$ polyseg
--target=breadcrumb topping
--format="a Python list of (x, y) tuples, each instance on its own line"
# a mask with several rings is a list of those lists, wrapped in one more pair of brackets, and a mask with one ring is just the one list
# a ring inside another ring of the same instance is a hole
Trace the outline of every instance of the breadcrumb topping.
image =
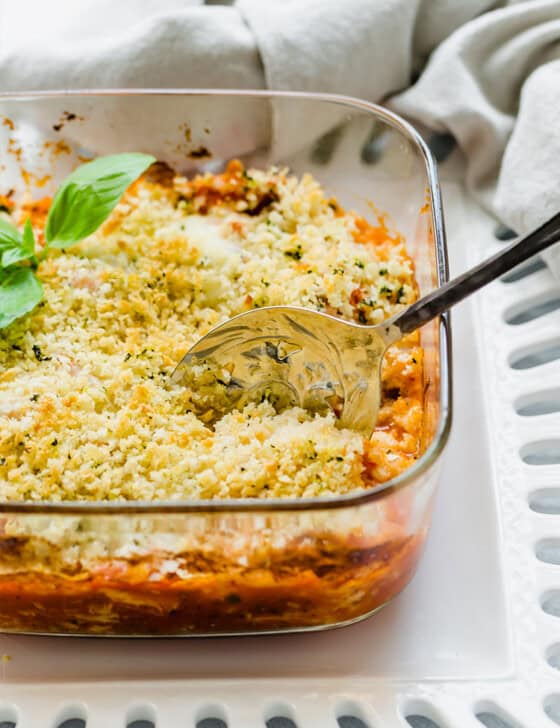
[[(364, 488), (397, 475), (418, 456), (422, 421), (422, 352), (414, 335), (387, 352), (383, 376), (384, 397), (377, 428), (369, 442), (353, 431), (336, 429), (334, 416), (314, 416), (296, 407), (277, 414), (267, 401), (227, 415), (211, 429), (189, 409), (190, 392), (169, 382), (169, 374), (191, 345), (215, 325), (251, 307), (291, 304), (305, 306), (364, 323), (378, 323), (416, 298), (413, 267), (400, 236), (390, 233), (382, 221), (374, 225), (341, 208), (309, 174), (298, 178), (278, 169), (246, 171), (239, 162), (231, 162), (223, 175), (207, 174), (188, 181), (159, 164), (133, 185), (101, 229), (78, 245), (54, 254), (38, 266), (46, 297), (38, 308), (0, 333), (0, 500), (151, 500), (313, 496), (338, 494)], [(49, 202), (36, 206), (43, 217)], [(10, 214), (18, 222), (22, 213), (17, 208)]]

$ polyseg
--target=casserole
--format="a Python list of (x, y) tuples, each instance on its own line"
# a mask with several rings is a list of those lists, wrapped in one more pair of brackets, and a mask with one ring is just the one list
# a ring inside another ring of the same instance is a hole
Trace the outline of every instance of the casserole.
[[(374, 488), (338, 496), (260, 499), (256, 498), (178, 501), (6, 501), (0, 505), (0, 629), (61, 634), (166, 635), (228, 634), (321, 628), (351, 622), (375, 611), (401, 590), (413, 574), (426, 535), (439, 463), (449, 428), (449, 344), (446, 317), (424, 329), (420, 339), (424, 354), (424, 410), (420, 458), (405, 472)], [(415, 264), (417, 284), (422, 295), (446, 278), (444, 237), (437, 180), (430, 156), (416, 133), (392, 114), (368, 104), (339, 98), (248, 92), (118, 92), (93, 94), (42, 94), (1, 99), (3, 145), (11, 190), (29, 186), (33, 195), (43, 194), (79, 160), (116, 151), (146, 151), (187, 175), (220, 171), (229, 160), (238, 156), (247, 167), (287, 166), (297, 174), (310, 171), (345, 207), (371, 219), (370, 199), (387, 212), (395, 228), (404, 235)], [(337, 150), (332, 150), (333, 124), (342, 138)]]

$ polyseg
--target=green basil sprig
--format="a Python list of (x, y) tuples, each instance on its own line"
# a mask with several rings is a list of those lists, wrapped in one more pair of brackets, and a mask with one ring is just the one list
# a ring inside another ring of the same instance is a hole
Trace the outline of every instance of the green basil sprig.
[(79, 167), (66, 178), (57, 190), (49, 210), (45, 230), (45, 246), (37, 256), (35, 248), (35, 239), (30, 220), (27, 219), (22, 234), (14, 225), (0, 217), (0, 329), (7, 327), (16, 319), (31, 311), (43, 298), (43, 287), (35, 272), (40, 260), (44, 258), (52, 248), (67, 248), (79, 242), (96, 231), (107, 218), (118, 203), (128, 186), (133, 182), (156, 160), (150, 155), (135, 153), (126, 153), (100, 157)]
[(16, 227), (0, 218), (0, 267), (4, 269), (14, 264), (33, 256), (34, 252), (35, 242), (30, 220), (26, 220), (23, 236)]
[(43, 288), (41, 282), (30, 267), (15, 267), (10, 271), (0, 273), (0, 329), (6, 327), (16, 319), (32, 310), (43, 299)]

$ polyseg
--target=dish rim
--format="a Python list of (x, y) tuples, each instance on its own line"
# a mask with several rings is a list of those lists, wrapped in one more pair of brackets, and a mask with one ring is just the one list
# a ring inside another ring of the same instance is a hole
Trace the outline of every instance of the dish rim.
[[(145, 501), (141, 500), (121, 501), (0, 501), (0, 511), (6, 513), (87, 515), (140, 514), (234, 512), (272, 512), (322, 510), (352, 507), (375, 501), (414, 483), (415, 479), (428, 471), (442, 453), (449, 437), (452, 418), (452, 373), (450, 315), (446, 311), (439, 319), (440, 406), (438, 426), (432, 442), (418, 460), (401, 474), (388, 481), (356, 493), (298, 498), (255, 498)], [(428, 181), (427, 198), (431, 213), (438, 286), (448, 281), (448, 258), (440, 186), (436, 162), (425, 141), (412, 125), (397, 114), (377, 104), (345, 95), (311, 92), (231, 89), (181, 89), (133, 88), (127, 89), (89, 89), (7, 92), (0, 92), (0, 101), (29, 101), (47, 98), (58, 98), (116, 96), (222, 96), (264, 98), (272, 100), (278, 98), (325, 102), (364, 111), (381, 118), (408, 138), (419, 152), (424, 164)]]

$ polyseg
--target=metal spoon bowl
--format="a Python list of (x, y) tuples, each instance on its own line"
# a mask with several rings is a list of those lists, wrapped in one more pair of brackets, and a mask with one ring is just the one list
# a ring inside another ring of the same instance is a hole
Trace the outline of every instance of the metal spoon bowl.
[(173, 372), (172, 381), (189, 387), (193, 392), (193, 407), (209, 424), (214, 422), (233, 409), (239, 409), (249, 402), (267, 399), (279, 410), (294, 405), (322, 414), (333, 411), (339, 426), (352, 429), (369, 437), (375, 427), (381, 399), (381, 368), (384, 354), (389, 346), (532, 256), (560, 240), (560, 212), (522, 239), (417, 301), (401, 313), (379, 325), (364, 326), (309, 309), (295, 306), (264, 307), (242, 313), (215, 327), (191, 348)]

